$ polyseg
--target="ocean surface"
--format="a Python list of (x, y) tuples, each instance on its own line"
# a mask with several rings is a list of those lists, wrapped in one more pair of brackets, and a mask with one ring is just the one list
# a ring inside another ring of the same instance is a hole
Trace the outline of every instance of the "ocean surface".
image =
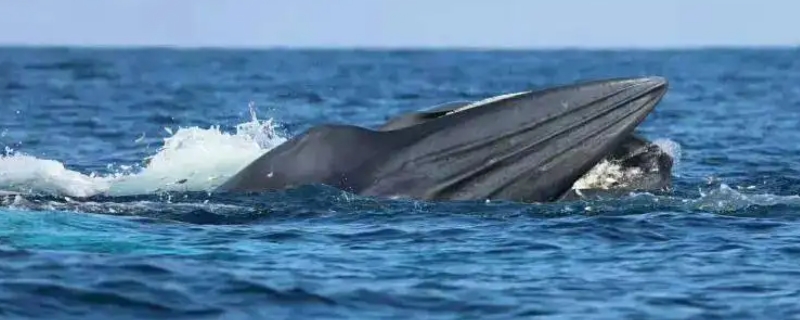
[[(263, 51), (139, 49), (0, 48), (0, 209), (0, 318), (56, 319), (531, 319), (799, 319), (800, 311), (800, 49), (738, 49), (647, 51), (451, 51), (267, 50)], [(664, 194), (635, 193), (618, 198), (539, 204), (487, 201), (430, 202), (362, 197), (319, 185), (253, 195), (214, 194), (209, 191), (256, 157), (313, 125), (332, 122), (374, 127), (393, 115), (455, 100), (475, 100), (505, 93), (599, 78), (658, 74), (670, 80), (670, 90), (638, 132), (666, 147), (675, 158), (674, 191)]]

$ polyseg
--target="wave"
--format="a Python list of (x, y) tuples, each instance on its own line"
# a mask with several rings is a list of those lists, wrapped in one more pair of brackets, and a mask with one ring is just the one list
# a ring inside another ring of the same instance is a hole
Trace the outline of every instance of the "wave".
[(166, 196), (104, 197), (76, 200), (60, 197), (17, 195), (0, 196), (0, 207), (11, 212), (73, 212), (123, 216), (174, 221), (193, 224), (207, 224), (218, 225), (255, 223), (271, 219), (285, 219), (294, 217), (315, 218), (340, 216), (336, 213), (347, 213), (349, 217), (375, 216), (411, 218), (416, 215), (429, 216), (431, 212), (444, 212), (455, 215), (479, 215), (485, 217), (506, 218), (520, 215), (540, 217), (587, 216), (636, 216), (644, 214), (669, 215), (706, 214), (747, 217), (758, 217), (787, 214), (794, 217), (800, 205), (800, 195), (778, 195), (744, 188), (738, 189), (723, 184), (700, 191), (696, 196), (680, 195), (656, 195), (648, 193), (632, 193), (613, 198), (532, 204), (497, 201), (422, 202), (413, 200), (378, 199), (350, 194), (333, 188), (322, 186), (307, 186), (276, 192), (252, 195), (209, 195), (205, 193), (173, 193)]
[(286, 138), (278, 134), (273, 120), (260, 121), (257, 117), (252, 103), (250, 109), (251, 117), (250, 121), (237, 125), (234, 133), (222, 132), (218, 126), (208, 128), (190, 127), (174, 130), (164, 128), (170, 134), (156, 154), (144, 160), (146, 166), (122, 165), (105, 174), (90, 173), (86, 174), (68, 168), (58, 160), (42, 159), (6, 148), (6, 152), (0, 158), (0, 193), (15, 193), (83, 198), (99, 195), (116, 196), (140, 195), (169, 191), (210, 191), (250, 162), (265, 152), (284, 142)]
[[(181, 216), (202, 211), (211, 216), (228, 217), (232, 215), (260, 216), (258, 210), (245, 199), (230, 201), (206, 194), (262, 154), (286, 141), (287, 137), (278, 133), (277, 126), (273, 119), (259, 120), (251, 103), (250, 107), (251, 119), (236, 126), (233, 133), (224, 132), (217, 125), (208, 128), (182, 127), (174, 131), (165, 127), (169, 135), (154, 155), (143, 159), (144, 165), (123, 165), (109, 168), (108, 173), (83, 173), (73, 170), (56, 160), (42, 159), (6, 148), (5, 154), (0, 156), (0, 207), (22, 210), (72, 211), (94, 213), (152, 216)], [(699, 193), (695, 197), (687, 194), (676, 196), (640, 193), (607, 202), (601, 201), (588, 205), (584, 211), (599, 212), (606, 202), (609, 210), (617, 210), (620, 206), (635, 205), (644, 199), (649, 209), (686, 211), (699, 210), (722, 213), (733, 212), (752, 207), (769, 207), (779, 205), (800, 206), (800, 196), (775, 195), (770, 193), (752, 194), (754, 190), (736, 190), (723, 184)], [(599, 187), (612, 184), (619, 179), (629, 179), (638, 172), (626, 171), (611, 163), (600, 163), (575, 184)], [(324, 187), (321, 194), (313, 194), (310, 198), (326, 202), (328, 207), (351, 204), (365, 198)], [(654, 143), (658, 145), (674, 159), (676, 167), (682, 157), (680, 145), (668, 139), (655, 139)], [(525, 212), (554, 211), (544, 214), (574, 212), (572, 203), (541, 210), (535, 208)], [(288, 198), (298, 194), (288, 191)], [(385, 205), (398, 201), (386, 200)], [(308, 192), (299, 192), (306, 198)], [(274, 200), (285, 194), (279, 193)], [(199, 192), (205, 195), (194, 196)]]

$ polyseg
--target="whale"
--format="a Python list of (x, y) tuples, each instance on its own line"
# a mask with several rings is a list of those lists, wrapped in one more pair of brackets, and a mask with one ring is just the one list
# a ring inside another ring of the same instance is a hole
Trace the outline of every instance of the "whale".
[[(672, 187), (672, 169), (674, 160), (671, 154), (658, 145), (637, 134), (632, 134), (624, 140), (599, 163), (616, 165), (615, 177), (606, 177), (601, 174), (591, 178), (596, 180), (605, 179), (603, 187), (576, 185), (559, 200), (569, 200), (610, 197), (617, 197), (632, 192), (659, 192), (670, 191)], [(428, 108), (422, 111), (409, 113), (389, 118), (385, 123), (377, 127), (377, 130), (393, 130), (411, 126), (443, 116), (464, 107), (480, 105), (474, 101), (452, 101)]]
[(644, 172), (618, 189), (664, 189), (669, 187), (671, 158), (657, 146), (633, 133), (660, 102), (668, 90), (668, 81), (658, 75), (585, 81), (499, 95), (478, 101), (456, 101), (425, 110), (400, 115), (375, 128), (346, 124), (330, 123), (314, 126), (261, 155), (216, 188), (214, 192), (266, 192), (314, 184), (322, 184), (364, 196), (413, 199), (431, 201), (478, 200), (502, 200), (524, 202), (549, 202), (575, 198), (573, 185), (601, 161), (611, 161), (626, 167), (640, 168)]

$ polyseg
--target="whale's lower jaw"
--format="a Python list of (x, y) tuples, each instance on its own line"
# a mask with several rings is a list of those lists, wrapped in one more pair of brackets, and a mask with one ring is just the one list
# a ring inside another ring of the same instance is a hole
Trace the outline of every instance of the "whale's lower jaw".
[(672, 168), (674, 160), (670, 154), (657, 145), (640, 137), (633, 136), (624, 143), (611, 155), (605, 158), (577, 181), (576, 181), (571, 190), (561, 197), (561, 200), (603, 196), (615, 197), (632, 192), (665, 192), (672, 189)]

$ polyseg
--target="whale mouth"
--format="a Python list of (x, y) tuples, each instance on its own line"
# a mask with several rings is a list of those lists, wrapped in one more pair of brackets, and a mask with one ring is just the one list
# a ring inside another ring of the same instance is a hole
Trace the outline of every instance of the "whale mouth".
[(669, 142), (662, 140), (653, 142), (634, 134), (623, 142), (611, 153), (575, 182), (569, 193), (562, 196), (561, 200), (583, 198), (587, 195), (598, 196), (610, 196), (626, 194), (632, 192), (665, 192), (672, 190), (672, 169), (676, 159), (675, 150), (665, 149), (664, 144), (668, 147), (676, 148), (674, 142)]

